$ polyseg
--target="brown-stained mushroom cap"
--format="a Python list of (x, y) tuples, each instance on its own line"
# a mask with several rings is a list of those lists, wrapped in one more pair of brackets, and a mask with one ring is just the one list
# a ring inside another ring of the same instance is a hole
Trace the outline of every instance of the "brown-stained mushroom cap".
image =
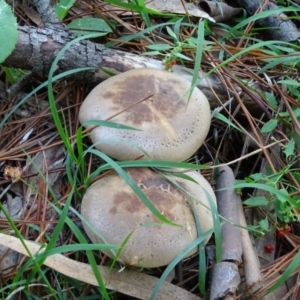
[[(197, 234), (194, 216), (189, 203), (193, 201), (196, 212), (203, 234), (213, 227), (212, 212), (205, 207), (210, 207), (209, 202), (204, 193), (204, 189), (210, 194), (212, 199), (216, 203), (214, 192), (208, 182), (196, 171), (185, 173), (198, 183), (172, 176), (172, 180), (192, 195), (193, 199), (161, 175), (147, 168), (131, 168), (125, 170), (159, 211), (167, 218), (180, 226), (167, 225), (160, 222), (150, 211), (121, 177), (116, 174), (109, 175), (92, 184), (84, 195), (81, 207), (81, 215), (91, 223), (94, 228), (107, 243), (121, 245), (125, 238), (134, 230), (118, 259), (128, 265), (151, 268), (169, 264), (178, 254), (197, 238)], [(102, 239), (91, 230), (89, 226), (83, 224), (87, 234), (93, 243), (103, 243)], [(113, 257), (111, 251), (104, 251), (109, 257)], [(187, 256), (196, 252), (198, 248), (194, 248)], [(143, 224), (151, 224), (151, 226), (142, 227)]]
[[(81, 124), (90, 120), (105, 120), (115, 115), (110, 121), (134, 127), (143, 131), (136, 131), (102, 127), (97, 127), (92, 131), (91, 136), (93, 143), (101, 142), (96, 145), (97, 148), (113, 158), (120, 160), (129, 160), (137, 158), (143, 155), (142, 151), (133, 145), (137, 145), (149, 154), (150, 158), (163, 160), (184, 161), (194, 154), (205, 140), (211, 121), (211, 116), (209, 102), (203, 93), (196, 86), (189, 98), (191, 83), (177, 75), (167, 71), (148, 68), (131, 70), (113, 77), (101, 83), (93, 89), (84, 101), (80, 109), (79, 118)], [(154, 95), (143, 102), (137, 103), (151, 95)]]

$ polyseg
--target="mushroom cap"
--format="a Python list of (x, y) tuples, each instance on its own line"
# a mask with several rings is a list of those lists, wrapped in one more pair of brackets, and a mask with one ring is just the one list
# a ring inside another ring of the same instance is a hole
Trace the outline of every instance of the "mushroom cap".
[[(167, 71), (149, 68), (141, 68), (128, 71), (110, 78), (96, 86), (85, 99), (80, 109), (79, 118), (81, 124), (90, 120), (106, 120), (114, 115), (110, 121), (130, 126), (142, 130), (138, 131), (111, 128), (100, 126), (91, 131), (91, 138), (97, 149), (118, 160), (128, 160), (135, 159), (144, 154), (138, 147), (142, 148), (153, 159), (180, 161), (186, 160), (196, 152), (204, 141), (210, 128), (211, 116), (209, 102), (203, 93), (196, 86), (190, 96), (191, 83), (177, 75)], [(150, 96), (154, 95), (145, 101), (138, 102)]]
[[(130, 168), (125, 170), (159, 211), (167, 218), (180, 226), (174, 226), (161, 223), (150, 211), (121, 177), (116, 174), (109, 175), (92, 184), (84, 195), (81, 207), (81, 215), (91, 223), (93, 227), (106, 242), (115, 245), (121, 245), (127, 236), (134, 230), (119, 256), (119, 260), (128, 265), (151, 268), (169, 264), (178, 254), (197, 238), (197, 232), (193, 213), (189, 204), (191, 199), (188, 195), (171, 183), (164, 177), (148, 168)], [(203, 190), (204, 189), (210, 194), (212, 199), (216, 203), (214, 192), (208, 182), (196, 171), (185, 173), (198, 183), (171, 176), (173, 180), (197, 199), (192, 199), (201, 228), (204, 233), (213, 227), (212, 212), (206, 208), (210, 206)], [(93, 243), (103, 243), (102, 239), (84, 223), (84, 229)], [(112, 259), (114, 255), (109, 251), (102, 251)], [(195, 247), (186, 257), (198, 252)]]

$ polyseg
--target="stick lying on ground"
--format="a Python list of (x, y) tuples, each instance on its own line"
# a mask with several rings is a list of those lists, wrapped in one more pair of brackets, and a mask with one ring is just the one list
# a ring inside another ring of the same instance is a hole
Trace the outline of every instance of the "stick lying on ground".
[(221, 261), (214, 266), (213, 270), (210, 299), (213, 300), (220, 299), (226, 296), (226, 299), (235, 299), (236, 290), (238, 289), (240, 282), (239, 268), (238, 267), (241, 263), (242, 252), (241, 235), (240, 228), (231, 224), (240, 224), (239, 218), (237, 201), (239, 201), (238, 197), (235, 191), (232, 187), (235, 181), (234, 175), (230, 167), (226, 166), (218, 167), (217, 192), (216, 192), (219, 214), (231, 223), (225, 223), (222, 227), (222, 248)]

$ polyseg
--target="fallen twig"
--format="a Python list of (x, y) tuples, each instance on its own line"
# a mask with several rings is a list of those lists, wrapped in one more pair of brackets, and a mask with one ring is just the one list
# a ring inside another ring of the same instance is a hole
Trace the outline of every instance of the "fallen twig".
[(222, 248), (221, 261), (214, 266), (212, 279), (210, 300), (221, 299), (226, 296), (226, 299), (235, 299), (236, 290), (237, 290), (240, 283), (240, 278), (238, 266), (241, 263), (242, 249), (240, 228), (233, 225), (240, 224), (238, 210), (238, 205), (237, 203), (239, 200), (236, 193), (232, 187), (235, 181), (234, 175), (231, 169), (227, 166), (218, 167), (217, 191), (216, 194), (219, 214), (231, 223), (225, 223), (222, 227)]

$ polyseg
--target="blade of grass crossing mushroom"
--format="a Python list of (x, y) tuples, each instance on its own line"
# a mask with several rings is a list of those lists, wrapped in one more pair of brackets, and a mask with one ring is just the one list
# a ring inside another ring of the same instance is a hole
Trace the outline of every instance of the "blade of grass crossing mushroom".
[[(106, 240), (101, 233), (94, 228), (93, 225), (80, 214), (74, 209), (71, 207), (68, 209), (80, 219), (82, 223), (84, 223), (89, 226), (92, 231), (97, 235), (100, 237), (104, 244), (108, 244)], [(76, 225), (75, 227), (71, 226), (70, 228), (73, 232), (73, 229), (76, 229), (77, 235), (75, 232), (75, 235), (80, 242), (82, 240), (81, 236), (82, 237), (81, 231), (78, 231)], [(117, 255), (113, 248), (111, 249), (109, 249), (116, 258)], [(55, 210), (60, 214), (61, 214), (61, 211), (56, 208), (56, 207), (52, 205)], [(72, 223), (70, 223), (70, 224), (66, 221), (69, 226), (71, 225), (75, 225)], [(86, 243), (85, 238), (83, 239), (83, 243)], [(126, 237), (122, 244), (120, 245), (122, 245), (127, 238), (128, 237)], [(128, 234), (131, 235), (131, 233)], [(51, 203), (50, 204), (51, 206)]]
[[(150, 167), (160, 169), (160, 171), (170, 171), (175, 168), (183, 169), (188, 170), (202, 170), (209, 169), (209, 166), (192, 164), (193, 163), (177, 162), (158, 160), (154, 160), (148, 159), (150, 160), (144, 160), (122, 161), (115, 161), (119, 166), (123, 168), (136, 167)], [(104, 164), (98, 168), (92, 173), (90, 175), (85, 182), (85, 185), (89, 185), (100, 173), (104, 171), (113, 169), (110, 164)], [(113, 141), (120, 141), (120, 139), (106, 139), (94, 144), (88, 148), (83, 156), (88, 153), (90, 149), (94, 149), (94, 147), (102, 142)], [(141, 148), (133, 143), (126, 140), (122, 140), (135, 147), (136, 147), (148, 157), (148, 154)]]
[(161, 214), (147, 197), (138, 186), (126, 172), (114, 161), (106, 155), (100, 151), (98, 150), (93, 149), (89, 149), (88, 152), (92, 153), (101, 158), (109, 164), (111, 165), (112, 169), (114, 169), (126, 182), (132, 189), (140, 199), (148, 208), (152, 213), (156, 217), (161, 221), (170, 225), (178, 226), (178, 225), (170, 221)]
[[(77, 186), (74, 184), (65, 202), (63, 210), (59, 211), (60, 217), (56, 226), (46, 247), (45, 252), (55, 247), (60, 235), (64, 225), (74, 192)], [(98, 268), (94, 257), (91, 251), (88, 250), (86, 251), (89, 262), (94, 272), (95, 277), (99, 285), (102, 295), (104, 299), (109, 300), (108, 292), (107, 291)], [(34, 276), (44, 262), (45, 259), (35, 260), (39, 267), (39, 268), (33, 268), (29, 275), (28, 274), (27, 281), (30, 283), (33, 279)], [(58, 201), (52, 187), (48, 184), (46, 179), (43, 173), (37, 168), (39, 171), (39, 175), (47, 184), (48, 189), (57, 205)], [(77, 168), (74, 175), (76, 178), (79, 169)], [(83, 239), (83, 243), (87, 243), (85, 239)], [(34, 164), (31, 158), (28, 159)]]
[[(60, 235), (66, 220), (68, 211), (72, 200), (75, 188), (75, 186), (73, 186), (69, 195), (65, 203), (65, 205), (63, 209), (60, 214), (59, 220), (56, 226), (49, 242), (45, 250), (46, 252), (50, 249), (55, 248), (56, 244), (57, 241)], [(101, 293), (104, 299), (109, 300), (110, 298), (106, 289), (106, 287), (98, 268), (94, 256), (90, 250), (86, 250), (86, 253), (90, 264), (93, 270), (101, 291)], [(44, 262), (44, 258), (42, 261), (37, 261), (41, 264), (45, 263)]]
[[(84, 153), (83, 146), (82, 142), (83, 138), (89, 134), (86, 134), (82, 135), (83, 128), (81, 125), (76, 132), (76, 138), (77, 152), (78, 152), (77, 156), (76, 161), (81, 167), (81, 174), (82, 182), (84, 181), (86, 177), (85, 170), (86, 170), (85, 166), (85, 162), (83, 159)], [(83, 126), (103, 126), (113, 128), (128, 130), (133, 130), (140, 131), (139, 129), (129, 126), (128, 126), (113, 122), (104, 120), (91, 120), (84, 123)], [(76, 155), (75, 152), (74, 155)], [(72, 148), (73, 150), (73, 145)]]
[[(77, 238), (81, 244), (86, 244), (87, 242), (83, 235), (67, 215), (74, 192), (76, 185), (74, 184), (67, 199), (63, 210), (59, 209), (56, 205), (58, 205), (59, 203), (53, 190), (49, 184), (48, 187), (49, 193), (52, 195), (53, 199), (56, 204), (49, 203), (58, 213), (60, 215), (59, 220), (48, 244), (46, 247), (45, 251), (50, 251), (55, 247), (63, 226), (66, 222), (70, 228)], [(90, 265), (93, 271), (103, 297), (108, 300), (109, 298), (106, 288), (101, 276), (95, 259), (92, 252), (87, 249), (86, 252), (88, 259)], [(33, 262), (37, 269), (43, 264), (45, 259), (40, 259), (37, 261), (34, 257)], [(25, 264), (20, 271), (23, 271), (16, 274), (16, 279), (27, 270), (28, 265)], [(30, 283), (34, 273), (34, 269), (31, 273), (27, 278), (27, 282)], [(39, 170), (39, 176), (46, 182), (47, 182), (45, 177), (43, 173)], [(78, 170), (78, 165), (75, 171), (75, 178), (76, 178)], [(69, 155), (69, 161), (71, 158)], [(22, 241), (22, 237), (19, 239)], [(29, 261), (28, 264), (31, 265)], [(41, 273), (42, 271), (38, 272)]]
[(155, 286), (151, 295), (150, 300), (154, 300), (156, 297), (159, 290), (161, 286), (164, 282), (169, 274), (175, 267), (190, 251), (196, 247), (201, 243), (209, 236), (213, 233), (213, 229), (211, 229), (195, 240), (187, 247), (176, 256), (167, 267), (163, 273)]
[[(148, 275), (128, 270), (124, 270), (124, 274), (120, 273), (119, 270), (114, 270), (110, 273), (109, 267), (103, 266), (98, 266), (98, 269), (106, 280), (107, 285), (110, 290), (115, 290), (134, 297), (145, 300), (149, 300), (153, 289), (158, 279)], [(97, 286), (90, 264), (82, 263), (68, 258), (60, 254), (56, 254), (48, 257), (45, 262), (45, 265), (71, 278), (73, 278), (82, 282)], [(193, 294), (183, 289), (169, 283), (165, 281), (158, 296), (161, 299), (195, 300), (200, 298)], [(28, 255), (22, 244), (16, 237), (13, 237), (0, 233), (0, 244), (4, 245), (16, 251), (25, 255)], [(40, 245), (26, 240), (25, 242), (32, 253), (36, 253), (39, 251)], [(22, 284), (23, 280), (17, 284)]]
[(143, 160), (145, 161), (128, 161), (118, 162), (118, 164), (122, 167), (130, 167), (128, 166), (137, 167), (145, 167), (166, 168), (171, 168), (169, 169), (176, 168), (185, 169), (198, 170), (202, 170), (211, 168), (209, 166), (192, 164), (193, 163), (177, 162), (158, 160), (147, 160), (149, 161)]
[[(171, 170), (175, 168), (192, 170), (203, 170), (211, 168), (209, 166), (192, 164), (193, 163), (177, 162), (168, 161), (154, 160), (136, 160), (134, 161), (128, 161), (116, 162), (119, 166), (124, 168), (129, 167), (151, 167), (159, 169), (161, 171), (167, 171)], [(110, 165), (108, 164), (107, 164), (100, 166), (99, 171), (103, 171), (111, 169)]]
[[(198, 274), (199, 286), (201, 293), (205, 294), (205, 290), (206, 268), (206, 257), (204, 245), (204, 241), (203, 241), (198, 245), (199, 253), (198, 252), (199, 260), (199, 270)], [(164, 175), (163, 173), (159, 172), (162, 176), (172, 183), (175, 186), (179, 189), (183, 191), (187, 195), (189, 199), (189, 203), (192, 211), (196, 227), (197, 235), (198, 238), (202, 236), (203, 234), (201, 227), (193, 202), (193, 197), (183, 188), (173, 180), (170, 178)], [(188, 175), (182, 176), (178, 176), (178, 172), (175, 176), (189, 180), (197, 184), (199, 183)]]
[[(67, 199), (65, 206), (63, 210), (60, 210), (58, 207), (54, 206), (52, 207), (59, 213), (60, 217), (59, 220), (62, 224), (67, 223), (67, 224), (75, 235), (78, 240), (81, 244), (83, 244), (87, 243), (87, 242), (85, 238), (80, 231), (73, 222), (67, 215), (67, 213), (69, 209), (71, 200), (74, 192), (75, 186), (73, 186), (71, 191)], [(99, 270), (98, 265), (93, 254), (91, 250), (85, 250), (88, 260), (89, 264), (91, 267), (100, 289), (102, 295), (104, 299), (108, 300), (110, 299), (108, 293), (106, 289), (106, 286), (103, 280)]]
[[(221, 248), (222, 244), (221, 233), (221, 226), (217, 208), (210, 194), (203, 188), (202, 188), (209, 202), (212, 215), (213, 219), (213, 224), (214, 228), (213, 229), (215, 240), (216, 256), (216, 260), (219, 262), (221, 258)], [(200, 291), (204, 294), (205, 294), (206, 276), (205, 277), (206, 271), (206, 258), (205, 251), (204, 247), (202, 242), (202, 244), (199, 244), (199, 275), (198, 273)]]
[(113, 128), (128, 130), (132, 130), (141, 131), (140, 129), (125, 125), (109, 121), (103, 120), (91, 120), (84, 123), (83, 126), (94, 126), (92, 125), (99, 126), (103, 126)]
[[(176, 172), (173, 173), (169, 172), (169, 174), (171, 174), (173, 176), (178, 177), (183, 179), (188, 180), (197, 184), (199, 183), (194, 179), (184, 173), (180, 173)], [(164, 172), (168, 174), (168, 170), (163, 170), (163, 171)], [(160, 170), (158, 169), (159, 172), (161, 172), (162, 170)], [(164, 176), (165, 178), (169, 180), (168, 178)], [(162, 177), (163, 175), (163, 174), (162, 172)], [(178, 188), (180, 188), (179, 185)], [(176, 184), (175, 182), (174, 184)], [(173, 181), (172, 182), (173, 184)]]
[[(170, 178), (165, 176), (166, 175), (160, 172), (158, 172), (175, 186), (179, 189), (183, 191), (185, 193), (190, 197), (198, 201), (196, 198), (183, 188), (171, 179)], [(175, 174), (174, 176), (188, 180), (195, 183), (199, 185), (199, 183), (195, 180), (189, 176), (187, 175), (183, 176), (179, 176), (178, 173), (174, 173)], [(210, 201), (214, 201), (213, 200), (210, 195), (207, 197), (208, 194), (204, 188), (202, 188), (205, 193), (206, 197), (210, 199)], [(210, 210), (212, 208), (205, 205), (203, 206)], [(215, 211), (218, 216), (218, 213), (216, 209), (215, 207)], [(171, 174), (173, 175), (173, 173)]]
[[(95, 259), (93, 254), (90, 250), (86, 249), (86, 253), (88, 258), (89, 264), (91, 267), (101, 290), (102, 296), (103, 294), (103, 287), (100, 286), (99, 282), (103, 282), (102, 277), (99, 271), (98, 265)], [(65, 221), (76, 237), (80, 243), (81, 244), (86, 244), (87, 242), (81, 231), (79, 229), (74, 223), (67, 215)], [(77, 215), (77, 217), (81, 219), (82, 222), (88, 222), (75, 210), (70, 207), (71, 211)], [(55, 210), (61, 215), (62, 211), (57, 207), (53, 205), (52, 205)], [(101, 235), (101, 239), (106, 243), (104, 244), (108, 245), (103, 237)], [(108, 249), (114, 253), (114, 249), (111, 247)], [(96, 277), (100, 275), (100, 278)], [(104, 289), (106, 290), (105, 286), (104, 284)]]
[(214, 228), (215, 241), (216, 245), (216, 259), (218, 263), (221, 259), (221, 247), (222, 243), (221, 232), (221, 225), (217, 208), (214, 202), (208, 192), (204, 189), (203, 188), (204, 193), (205, 193), (208, 200), (209, 200), (211, 212), (212, 212)]
[[(221, 248), (222, 244), (221, 235), (221, 227), (217, 209), (215, 204), (210, 194), (203, 188), (202, 188), (205, 195), (208, 200), (210, 205), (209, 209), (211, 210), (213, 218), (213, 227), (214, 225), (213, 231), (215, 235), (216, 251), (216, 255), (217, 261), (220, 261), (221, 255)], [(204, 241), (199, 244), (199, 271), (198, 275), (199, 281), (199, 286), (201, 293), (205, 294), (206, 272), (206, 255), (204, 245)], [(159, 173), (179, 189), (186, 193), (189, 198), (191, 207), (193, 213), (196, 226), (197, 234), (198, 237), (201, 237), (203, 234), (200, 223), (195, 210), (194, 204), (192, 199), (198, 200), (178, 184), (170, 178), (164, 175), (163, 173), (159, 172)], [(172, 172), (172, 175), (189, 180), (199, 185), (199, 183), (189, 176), (185, 174), (175, 173), (174, 175)]]
[(120, 246), (116, 254), (110, 267), (110, 271), (111, 270), (113, 269), (115, 265), (118, 260), (121, 253), (128, 241), (134, 232), (134, 230), (130, 232), (126, 237)]
[[(200, 291), (204, 295), (205, 293), (206, 271), (206, 255), (204, 246), (204, 241), (202, 241), (198, 246), (199, 252), (198, 254), (199, 260), (198, 282)], [(200, 237), (204, 234), (201, 228), (199, 220), (196, 213), (193, 201), (190, 196), (189, 202), (191, 206), (194, 217), (195, 222), (197, 231), (197, 236)]]
[[(95, 143), (91, 146), (84, 152), (84, 157), (87, 153), (95, 151), (94, 149), (95, 147), (103, 142), (111, 142), (109, 143), (116, 142), (121, 142), (119, 141), (125, 142), (129, 144), (134, 147), (138, 148), (143, 154), (146, 157), (151, 161), (146, 151), (139, 146), (134, 143), (127, 140), (120, 139), (116, 138), (113, 138), (109, 139), (104, 139), (100, 141)], [(114, 169), (111, 165), (111, 164), (108, 163), (107, 165), (104, 164), (104, 165), (98, 168), (92, 173), (91, 173), (89, 177), (87, 177), (85, 181), (85, 185), (89, 186), (91, 183), (102, 171)], [(119, 162), (116, 161), (114, 162), (122, 168), (124, 167), (122, 166), (121, 166)], [(103, 168), (103, 166), (107, 166), (105, 167), (107, 168)], [(100, 150), (95, 150), (98, 151)], [(141, 160), (136, 160), (139, 161)]]

